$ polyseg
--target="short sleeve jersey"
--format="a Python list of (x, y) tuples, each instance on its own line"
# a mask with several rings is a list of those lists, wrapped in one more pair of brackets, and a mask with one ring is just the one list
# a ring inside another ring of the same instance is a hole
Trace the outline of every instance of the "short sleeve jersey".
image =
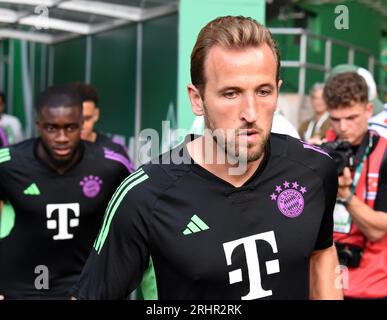
[[(11, 147), (0, 149), (0, 200), (5, 200), (11, 204), (15, 213), (14, 227), (8, 236), (0, 240), (0, 292), (8, 298), (23, 298), (55, 297), (64, 298), (69, 297), (69, 290), (78, 278), (100, 227), (104, 212), (109, 200), (118, 186), (129, 174), (126, 168), (119, 160), (119, 155), (110, 150), (105, 150), (101, 147), (88, 142), (82, 142), (80, 149), (82, 154), (78, 163), (61, 175), (37, 158), (35, 151), (38, 139), (31, 139)], [(43, 271), (47, 271), (49, 278), (46, 284), (38, 275), (43, 275)]]
[(332, 247), (333, 211), (337, 190), (337, 176), (334, 162), (320, 149), (285, 135), (271, 134), (265, 158), (253, 176), (242, 187), (235, 187), (204, 169), (190, 158), (185, 143), (158, 159), (161, 163), (144, 165), (124, 181), (113, 197), (106, 212), (101, 230), (78, 283), (74, 288), (74, 294), (79, 299), (124, 299), (134, 289), (138, 287), (145, 275), (155, 283), (157, 296), (144, 298), (178, 299), (307, 299), (309, 295), (309, 259), (313, 251)]

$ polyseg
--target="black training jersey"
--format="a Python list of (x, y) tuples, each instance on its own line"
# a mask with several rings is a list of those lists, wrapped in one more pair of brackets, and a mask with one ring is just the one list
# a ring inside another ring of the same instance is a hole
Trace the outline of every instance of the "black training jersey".
[[(79, 282), (74, 289), (75, 296), (81, 299), (123, 299), (144, 280), (153, 280), (156, 284), (157, 299), (307, 299), (309, 295), (309, 258), (312, 252), (332, 246), (333, 210), (336, 197), (338, 181), (334, 162), (320, 149), (285, 135), (272, 134), (266, 156), (254, 175), (242, 187), (235, 187), (207, 171), (197, 164), (151, 164), (143, 166), (124, 181), (114, 195), (107, 209), (99, 236), (96, 240)], [(172, 159), (190, 159), (185, 144), (171, 151)], [(149, 298), (147, 288), (143, 286), (145, 298)], [(162, 156), (162, 162), (168, 161), (168, 157)]]
[[(32, 139), (11, 147), (0, 149), (0, 200), (6, 200), (12, 205), (15, 212), (14, 226), (10, 234), (0, 241), (0, 293), (9, 298), (64, 298), (69, 297), (69, 290), (77, 280), (89, 253), (102, 221), (103, 214), (114, 191), (129, 173), (121, 161), (121, 155), (88, 142), (81, 142), (81, 157), (78, 163), (62, 175), (49, 167), (36, 156), (37, 139)], [(44, 277), (49, 274), (48, 282)]]

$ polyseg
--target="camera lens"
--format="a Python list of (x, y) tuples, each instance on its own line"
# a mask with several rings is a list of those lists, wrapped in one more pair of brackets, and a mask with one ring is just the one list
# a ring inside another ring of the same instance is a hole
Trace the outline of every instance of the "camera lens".
[(353, 256), (352, 252), (346, 248), (345, 248), (338, 250), (338, 253), (340, 265), (350, 266), (352, 264), (352, 260)]

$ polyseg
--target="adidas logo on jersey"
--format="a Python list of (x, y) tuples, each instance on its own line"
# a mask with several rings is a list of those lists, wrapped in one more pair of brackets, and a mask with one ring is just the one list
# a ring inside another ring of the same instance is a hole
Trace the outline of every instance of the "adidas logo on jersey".
[(187, 224), (186, 228), (183, 232), (183, 235), (188, 235), (190, 234), (200, 232), (209, 229), (209, 226), (202, 220), (196, 215), (193, 215), (191, 218), (190, 222)]
[(26, 195), (30, 195), (35, 196), (40, 195), (40, 191), (35, 183), (32, 183), (29, 187), (25, 189), (23, 193)]
[(11, 160), (10, 149), (8, 148), (2, 148), (4, 149), (0, 149), (0, 163), (6, 162), (10, 160)]

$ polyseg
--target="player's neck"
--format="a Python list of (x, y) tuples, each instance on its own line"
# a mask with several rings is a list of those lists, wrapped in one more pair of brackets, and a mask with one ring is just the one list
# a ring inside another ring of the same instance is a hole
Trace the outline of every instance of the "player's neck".
[(82, 139), (86, 141), (88, 141), (94, 143), (96, 142), (97, 138), (97, 133), (94, 131), (90, 133), (87, 137), (83, 138)]
[(81, 155), (80, 148), (77, 149), (71, 160), (62, 164), (58, 164), (58, 162), (54, 161), (47, 151), (44, 147), (41, 141), (40, 140), (37, 146), (37, 155), (45, 164), (58, 173), (62, 175), (63, 174), (72, 168), (78, 161)]
[[(244, 165), (240, 163), (232, 163), (228, 162), (228, 157), (219, 153), (224, 153), (224, 151), (214, 143), (212, 149), (212, 155), (206, 157), (206, 148), (203, 136), (187, 144), (187, 149), (192, 159), (202, 167), (213, 174), (236, 187), (240, 187), (251, 178), (258, 168), (264, 157), (264, 154), (257, 161), (248, 162)], [(211, 159), (213, 161), (207, 161), (207, 159)], [(218, 161), (223, 159), (226, 161)], [(231, 174), (233, 173), (239, 173), (237, 174)]]

